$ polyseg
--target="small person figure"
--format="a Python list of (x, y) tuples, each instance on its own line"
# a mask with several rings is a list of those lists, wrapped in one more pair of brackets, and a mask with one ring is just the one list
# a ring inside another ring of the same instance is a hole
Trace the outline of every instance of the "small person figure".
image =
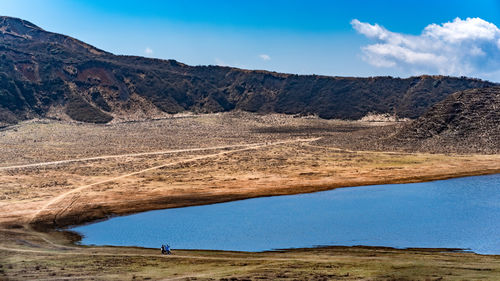
[(166, 245), (162, 244), (161, 249), (161, 253), (163, 254), (167, 254), (167, 255), (171, 254), (170, 246), (168, 244)]

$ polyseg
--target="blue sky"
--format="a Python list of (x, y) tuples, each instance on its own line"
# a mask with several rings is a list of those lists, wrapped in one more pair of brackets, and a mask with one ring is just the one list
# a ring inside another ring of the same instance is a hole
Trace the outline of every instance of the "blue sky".
[[(176, 60), (192, 65), (215, 64), (301, 74), (317, 74), (347, 76), (365, 76), (388, 75), (404, 77), (421, 73), (438, 74), (465, 75), (500, 81), (500, 65), (490, 62), (497, 58), (500, 48), (500, 32), (495, 29), (500, 23), (500, 1), (483, 0), (471, 1), (355, 1), (284, 0), (252, 1), (152, 1), (112, 0), (104, 1), (52, 0), (0, 0), (0, 14), (23, 18), (47, 30), (69, 35), (116, 54), (137, 55)], [(459, 34), (466, 33), (471, 35), (459, 42), (447, 35), (450, 30)], [(474, 36), (481, 27), (489, 32), (481, 38)], [(414, 41), (434, 48), (416, 47)], [(392, 39), (405, 38), (405, 44)], [(468, 17), (482, 20), (467, 21)], [(428, 28), (435, 23), (439, 28)], [(441, 50), (443, 45), (447, 46), (446, 52)], [(453, 22), (458, 16), (462, 21)], [(374, 28), (381, 28), (374, 34)]]

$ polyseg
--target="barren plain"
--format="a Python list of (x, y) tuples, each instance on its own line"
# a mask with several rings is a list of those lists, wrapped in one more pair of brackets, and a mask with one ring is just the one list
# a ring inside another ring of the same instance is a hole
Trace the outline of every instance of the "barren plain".
[(17, 280), (35, 279), (40, 280), (88, 279), (101, 280), (147, 279), (188, 280), (299, 279), (323, 280), (334, 279), (458, 279), (493, 278), (500, 275), (500, 257), (437, 250), (401, 250), (361, 247), (338, 247), (265, 253), (238, 253), (210, 251), (177, 251), (173, 257), (161, 257), (155, 250), (130, 248), (76, 246), (72, 244), (77, 238), (68, 233), (54, 232), (53, 229), (140, 211), (222, 202), (255, 197), (302, 193), (360, 185), (415, 182), (500, 172), (500, 155), (405, 152), (396, 147), (390, 149), (376, 145), (396, 132), (399, 123), (327, 120), (278, 114), (262, 115), (239, 112), (198, 115), (179, 115), (159, 120), (101, 125), (49, 120), (28, 121), (0, 130), (0, 246), (1, 258), (0, 279)]

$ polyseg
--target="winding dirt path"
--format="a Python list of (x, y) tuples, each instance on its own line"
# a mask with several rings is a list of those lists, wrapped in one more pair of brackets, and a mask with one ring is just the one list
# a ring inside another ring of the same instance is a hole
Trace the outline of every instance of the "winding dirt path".
[[(297, 139), (263, 143), (248, 144), (242, 148), (236, 149), (210, 154), (198, 156), (178, 161), (155, 166), (122, 175), (105, 180), (81, 186), (61, 194), (55, 197), (49, 201), (34, 214), (30, 217), (29, 223), (35, 222), (37, 217), (43, 212), (48, 209), (50, 206), (59, 202), (69, 195), (80, 192), (90, 187), (115, 181), (124, 178), (132, 176), (150, 171), (189, 162), (197, 161), (208, 158), (216, 157), (233, 153), (256, 149), (269, 146), (292, 143), (299, 142), (313, 142), (321, 138), (310, 138), (308, 139)], [(67, 207), (60, 211), (56, 216), (71, 207), (72, 203), (70, 203)], [(218, 149), (228, 148), (226, 147), (218, 147)], [(207, 150), (210, 148), (198, 149), (201, 150)], [(37, 164), (41, 165), (44, 163), (39, 163)], [(188, 149), (186, 151), (193, 151)], [(106, 155), (101, 157), (107, 157)], [(76, 159), (72, 160), (76, 162)], [(64, 161), (70, 161), (69, 159)], [(97, 157), (94, 157), (95, 160)]]

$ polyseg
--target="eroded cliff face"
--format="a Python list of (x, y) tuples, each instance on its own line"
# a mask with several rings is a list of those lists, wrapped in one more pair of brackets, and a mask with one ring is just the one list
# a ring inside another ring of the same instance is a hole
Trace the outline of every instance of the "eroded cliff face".
[(422, 115), (428, 108), (454, 92), (474, 88), (493, 86), (492, 83), (475, 79), (438, 76), (421, 76), (404, 79), (388, 77), (360, 78), (293, 75), (262, 71), (254, 71), (218, 66), (189, 66), (173, 60), (162, 60), (128, 56), (116, 56), (68, 36), (48, 32), (24, 20), (0, 16), (0, 123), (7, 124), (37, 117), (52, 117), (97, 123), (106, 123), (112, 120), (138, 120), (161, 117), (169, 114), (187, 111), (196, 112), (222, 112), (236, 109), (253, 112), (317, 115), (323, 118), (358, 119), (370, 112), (396, 114), (400, 117), (416, 118)]

